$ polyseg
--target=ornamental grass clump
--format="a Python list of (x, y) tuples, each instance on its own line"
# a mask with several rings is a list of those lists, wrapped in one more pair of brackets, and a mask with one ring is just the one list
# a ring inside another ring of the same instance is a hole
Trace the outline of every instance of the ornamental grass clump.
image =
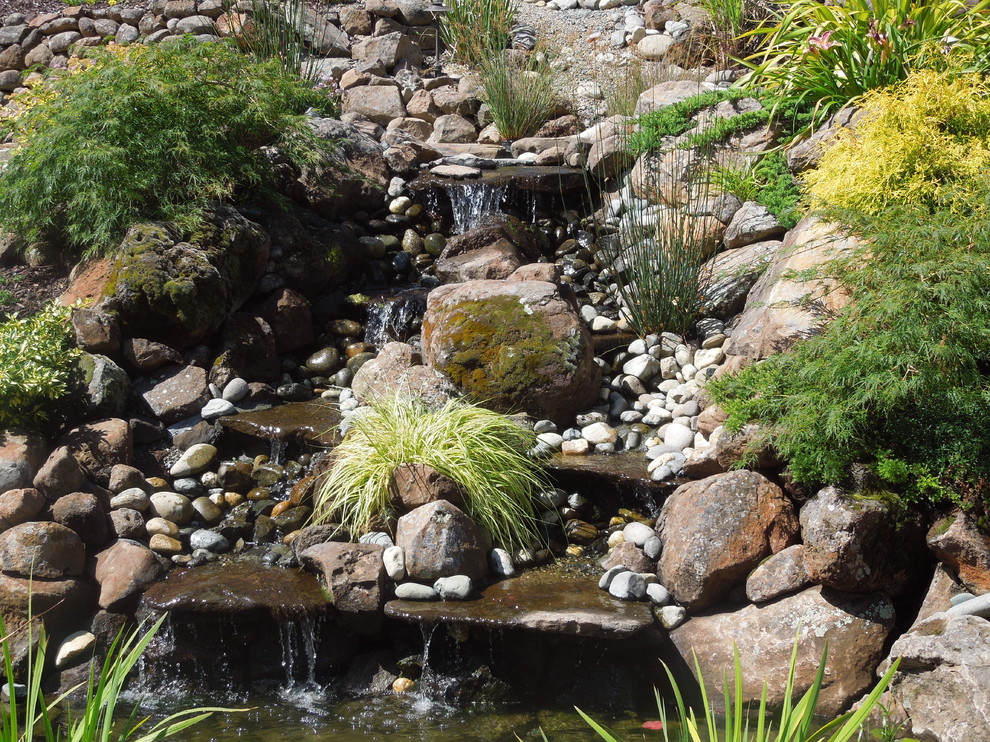
[(790, 98), (816, 105), (818, 121), (872, 89), (887, 87), (904, 79), (912, 69), (942, 69), (962, 58), (974, 72), (990, 70), (990, 1), (941, 0), (934, 3), (920, 0), (847, 0), (841, 3), (823, 3), (818, 0), (799, 0), (786, 5), (783, 16), (743, 36), (763, 36), (761, 49), (744, 61), (751, 71), (740, 83), (745, 87), (761, 89), (783, 100)]
[(393, 471), (402, 464), (425, 464), (460, 484), (466, 513), (490, 534), (495, 542), (508, 549), (528, 547), (538, 538), (533, 510), (534, 496), (547, 486), (538, 463), (527, 454), (535, 445), (535, 434), (505, 416), (456, 398), (436, 408), (417, 397), (400, 394), (377, 401), (357, 414), (342, 443), (334, 451), (334, 466), (315, 494), (315, 521), (339, 523), (354, 537), (370, 529), (372, 523), (391, 512), (388, 489)]
[(494, 122), (502, 138), (512, 140), (534, 135), (544, 123), (553, 117), (560, 100), (558, 78), (551, 63), (545, 54), (537, 52), (531, 53), (504, 52), (495, 54), (481, 63), (482, 98), (489, 107)]
[(7, 119), (0, 129), (12, 133), (18, 146), (0, 176), (0, 225), (30, 242), (44, 239), (87, 255), (108, 253), (120, 240), (127, 227), (138, 221), (167, 220), (193, 227), (208, 203), (259, 194), (277, 199), (272, 147), (297, 165), (317, 163), (333, 145), (317, 138), (306, 123), (306, 109), (332, 110), (332, 102), (327, 93), (286, 72), (278, 61), (259, 61), (240, 52), (232, 42), (200, 43), (185, 39), (171, 45), (135, 45), (115, 52), (95, 50), (86, 67), (72, 74), (53, 74), (14, 119)]

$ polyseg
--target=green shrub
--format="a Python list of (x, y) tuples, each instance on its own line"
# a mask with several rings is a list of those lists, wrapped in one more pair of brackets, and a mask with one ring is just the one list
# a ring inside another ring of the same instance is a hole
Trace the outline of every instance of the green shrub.
[[(940, 499), (951, 490), (973, 503), (985, 499), (990, 478), (990, 439), (984, 434), (990, 422), (990, 388), (986, 349), (990, 340), (990, 226), (981, 207), (990, 195), (989, 188), (968, 213), (960, 203), (931, 210), (893, 205), (874, 215), (846, 213), (842, 216), (867, 244), (828, 268), (852, 296), (852, 302), (818, 335), (797, 344), (789, 354), (779, 355), (708, 385), (713, 397), (728, 413), (727, 427), (734, 431), (749, 421), (762, 424), (777, 450), (785, 457), (796, 480), (808, 484), (844, 482), (853, 463), (896, 458), (922, 468), (906, 470), (916, 482), (903, 481), (903, 490), (926, 491), (926, 496)], [(930, 487), (933, 476), (945, 486)]]
[(79, 351), (73, 347), (71, 331), (68, 320), (69, 309), (53, 303), (31, 317), (9, 319), (0, 326), (0, 427), (17, 426), (34, 427), (48, 418), (54, 404), (68, 393), (76, 368)]
[(527, 453), (535, 444), (535, 435), (504, 415), (456, 399), (436, 408), (413, 396), (398, 395), (379, 401), (357, 414), (342, 443), (334, 451), (334, 465), (315, 497), (314, 519), (318, 522), (338, 521), (353, 537), (368, 530), (374, 520), (391, 513), (388, 489), (393, 470), (401, 464), (425, 464), (461, 485), (465, 512), (505, 548), (530, 547), (536, 536), (532, 497), (546, 485), (537, 463)]
[(511, 29), (514, 23), (516, 12), (515, 0), (447, 0), (446, 7), (450, 10), (440, 16), (440, 36), (455, 61), (476, 66), (509, 47)]
[(759, 186), (759, 193), (756, 200), (766, 207), (768, 211), (776, 216), (781, 225), (788, 229), (794, 227), (802, 216), (798, 206), (802, 197), (801, 190), (796, 180), (788, 168), (786, 158), (778, 149), (769, 153), (759, 159), (753, 168), (753, 175)]
[[(765, 682), (757, 710), (743, 702), (743, 677), (738, 651), (734, 646), (733, 685), (730, 690), (729, 673), (723, 678), (725, 715), (716, 714), (696, 656), (695, 663), (696, 680), (701, 694), (701, 703), (698, 713), (689, 709), (671, 669), (664, 665), (675, 699), (677, 725), (670, 724), (670, 716), (660, 695), (656, 694), (664, 741), (684, 742), (844, 742), (861, 738), (863, 728), (896, 673), (900, 660), (896, 659), (871, 692), (857, 708), (816, 729), (816, 710), (825, 672), (827, 649), (823, 654), (811, 687), (795, 702), (794, 695), (798, 650), (798, 645), (795, 639), (784, 691), (784, 705), (777, 719), (772, 716), (767, 706), (767, 686)], [(618, 738), (578, 709), (580, 715), (600, 737), (608, 742), (619, 742)]]
[(967, 3), (962, 0), (848, 0), (842, 3), (823, 3), (818, 0), (795, 0), (776, 23), (766, 25), (749, 33), (764, 37), (761, 50), (746, 60), (751, 71), (742, 82), (743, 86), (760, 89), (780, 98), (792, 97), (816, 106), (818, 121), (870, 90), (885, 87), (904, 79), (911, 69), (942, 68), (954, 59), (964, 58), (977, 70), (990, 70), (990, 20), (986, 14), (990, 1)]
[(863, 101), (864, 115), (853, 131), (843, 130), (831, 146), (826, 149), (817, 168), (804, 175), (811, 205), (855, 209), (870, 213), (879, 213), (894, 203), (931, 209), (944, 202), (974, 203), (986, 193), (986, 174), (990, 163), (990, 90), (981, 76), (940, 73), (931, 70), (914, 72), (900, 85), (868, 94)]
[(496, 53), (481, 63), (482, 98), (489, 106), (494, 121), (502, 138), (512, 140), (534, 135), (543, 123), (552, 118), (559, 103), (558, 79), (547, 57), (541, 54), (522, 54)]
[(314, 162), (329, 145), (318, 140), (306, 124), (304, 113), (308, 107), (326, 108), (331, 100), (306, 82), (285, 73), (276, 61), (258, 62), (227, 43), (200, 44), (187, 40), (169, 45), (134, 45), (116, 53), (97, 51), (93, 65), (79, 72), (52, 77), (10, 125), (19, 145), (0, 177), (0, 224), (28, 240), (49, 239), (90, 254), (110, 251), (130, 223), (148, 220), (171, 220), (190, 225), (208, 203), (260, 190), (273, 195), (274, 167), (264, 148), (275, 145), (294, 162)]

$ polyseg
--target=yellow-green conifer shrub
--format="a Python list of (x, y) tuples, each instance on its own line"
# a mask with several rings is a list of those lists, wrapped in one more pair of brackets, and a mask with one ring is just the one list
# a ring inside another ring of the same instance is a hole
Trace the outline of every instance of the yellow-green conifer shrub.
[(920, 70), (911, 73), (903, 84), (866, 94), (863, 104), (864, 117), (854, 129), (842, 131), (824, 152), (818, 168), (805, 175), (807, 193), (811, 206), (858, 210), (873, 215), (892, 205), (931, 207), (944, 202), (950, 195), (960, 203), (973, 201), (966, 196), (983, 191), (977, 181), (985, 178), (990, 164), (990, 88), (979, 75)]

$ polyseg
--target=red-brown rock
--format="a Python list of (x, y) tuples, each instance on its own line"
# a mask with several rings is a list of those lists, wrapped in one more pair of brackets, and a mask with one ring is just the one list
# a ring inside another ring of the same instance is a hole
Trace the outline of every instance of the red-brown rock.
[(727, 597), (730, 591), (744, 582), (748, 574), (766, 557), (791, 545), (797, 540), (798, 525), (793, 506), (780, 488), (758, 473), (747, 471), (733, 471), (682, 485), (666, 501), (657, 522), (657, 531), (664, 543), (658, 571), (660, 579), (678, 601), (690, 610), (705, 608)]
[(43, 510), (46, 504), (45, 497), (35, 488), (21, 488), (6, 491), (0, 495), (0, 533), (12, 527), (35, 519)]
[(96, 556), (94, 577), (100, 586), (99, 606), (106, 610), (124, 612), (133, 610), (144, 591), (166, 575), (167, 569), (162, 559), (148, 548), (140, 544), (122, 540), (117, 542)]
[(404, 510), (409, 511), (426, 504), (440, 500), (445, 500), (459, 506), (463, 503), (462, 490), (457, 482), (437, 471), (427, 464), (401, 464), (393, 471), (389, 486), (389, 497), (392, 504)]
[(432, 581), (438, 578), (461, 574), (476, 580), (488, 575), (487, 552), (483, 545), (485, 540), (479, 527), (461, 510), (446, 500), (440, 500), (422, 506), (399, 518), (396, 533), (396, 543), (405, 553), (407, 575), (414, 580)]
[(380, 627), (384, 602), (385, 572), (382, 557), (384, 549), (381, 545), (328, 542), (308, 547), (299, 554), (302, 563), (323, 574), (334, 606), (348, 626), (359, 633), (374, 634)]
[(927, 541), (929, 548), (941, 562), (954, 571), (969, 590), (979, 595), (990, 592), (990, 537), (981, 531), (975, 523), (962, 512), (957, 512), (938, 521), (927, 534)]

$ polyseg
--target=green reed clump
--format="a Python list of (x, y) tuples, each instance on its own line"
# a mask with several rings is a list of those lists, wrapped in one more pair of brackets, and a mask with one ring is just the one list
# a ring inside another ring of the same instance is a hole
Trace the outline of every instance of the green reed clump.
[(494, 54), (481, 63), (482, 98), (488, 105), (501, 138), (512, 140), (534, 135), (543, 124), (553, 117), (560, 100), (559, 86), (552, 64), (543, 53), (520, 54), (503, 52)]
[(477, 66), (507, 48), (511, 38), (510, 31), (514, 23), (516, 12), (515, 0), (446, 0), (445, 5), (449, 10), (440, 16), (440, 36), (455, 61)]

